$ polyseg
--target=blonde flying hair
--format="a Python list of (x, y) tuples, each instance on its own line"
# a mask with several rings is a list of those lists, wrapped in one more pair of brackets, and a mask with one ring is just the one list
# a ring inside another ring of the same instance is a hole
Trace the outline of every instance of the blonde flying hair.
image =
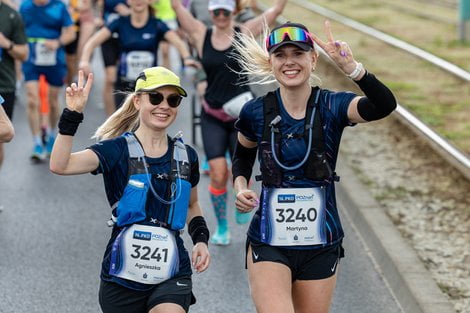
[(134, 103), (134, 98), (140, 95), (137, 93), (133, 92), (128, 94), (124, 102), (121, 107), (117, 110), (100, 126), (98, 128), (95, 133), (92, 137), (99, 140), (109, 139), (117, 137), (128, 131), (134, 131), (138, 128), (140, 123), (139, 116), (139, 111), (135, 108)]
[[(255, 38), (250, 31), (246, 34), (241, 32), (237, 33), (237, 40), (233, 40), (233, 45), (235, 49), (235, 53), (232, 54), (232, 57), (237, 60), (241, 67), (241, 71), (234, 71), (246, 77), (250, 77), (250, 81), (240, 82), (241, 85), (254, 84), (264, 85), (278, 82), (277, 81), (273, 72), (272, 67), (269, 61), (270, 57), (269, 53), (267, 52), (266, 39), (271, 31), (266, 22), (264, 22), (263, 31), (261, 36), (262, 44)], [(314, 74), (314, 66), (310, 77), (310, 84), (315, 85), (320, 85), (321, 81), (319, 77)], [(311, 52), (314, 53), (318, 56), (318, 52), (315, 50)]]

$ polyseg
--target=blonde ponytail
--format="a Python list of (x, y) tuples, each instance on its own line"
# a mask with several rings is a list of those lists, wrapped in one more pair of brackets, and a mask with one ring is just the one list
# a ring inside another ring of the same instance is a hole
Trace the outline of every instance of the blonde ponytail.
[(138, 128), (139, 124), (139, 111), (135, 108), (133, 99), (138, 95), (135, 93), (129, 93), (121, 107), (108, 118), (96, 131), (92, 138), (100, 140), (109, 139), (117, 137), (128, 131), (134, 131)]
[[(237, 73), (246, 77), (250, 77), (250, 82), (241, 82), (244, 84), (269, 84), (276, 81), (272, 71), (271, 65), (269, 61), (269, 55), (265, 48), (265, 43), (262, 45), (256, 40), (251, 32), (247, 34), (241, 32), (237, 34), (237, 38), (233, 42), (236, 53), (231, 56), (236, 59), (240, 65), (241, 71)], [(265, 24), (263, 28), (263, 33), (261, 38), (266, 38), (269, 33), (269, 27)]]

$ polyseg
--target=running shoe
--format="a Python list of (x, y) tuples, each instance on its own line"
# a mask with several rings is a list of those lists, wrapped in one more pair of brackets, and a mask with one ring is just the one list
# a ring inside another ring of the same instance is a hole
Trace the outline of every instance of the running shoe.
[(245, 224), (249, 222), (251, 218), (251, 214), (249, 213), (242, 213), (237, 210), (235, 210), (235, 216), (237, 224), (241, 225)]
[(46, 151), (48, 158), (51, 155), (53, 147), (55, 141), (55, 137), (51, 135), (50, 135), (47, 140), (46, 145)]
[(228, 245), (230, 242), (230, 233), (227, 227), (223, 227), (217, 226), (216, 232), (213, 235), (210, 240), (212, 244), (219, 245)]
[(33, 148), (32, 154), (31, 155), (31, 159), (35, 161), (42, 161), (44, 158), (44, 149), (42, 145), (36, 144), (35, 144)]

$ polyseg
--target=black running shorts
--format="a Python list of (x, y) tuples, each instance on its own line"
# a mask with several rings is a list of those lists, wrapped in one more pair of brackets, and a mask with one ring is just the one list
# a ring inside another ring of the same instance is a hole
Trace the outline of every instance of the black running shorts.
[(119, 59), (120, 49), (119, 40), (116, 38), (111, 37), (109, 39), (102, 43), (101, 48), (103, 59), (103, 60), (105, 67), (112, 66), (116, 66)]
[(233, 152), (236, 144), (237, 136), (237, 132), (234, 126), (234, 121), (228, 122), (224, 122), (208, 114), (202, 109), (201, 112), (201, 129), (204, 151), (208, 160), (214, 159), (220, 157), (224, 157), (228, 149), (231, 156), (233, 156)]
[(185, 276), (171, 279), (164, 282), (147, 291), (141, 291), (133, 290), (112, 282), (101, 281), (99, 293), (99, 302), (103, 313), (147, 313), (154, 307), (159, 304), (166, 303), (172, 303), (180, 305), (187, 313), (190, 305), (196, 302), (195, 298), (192, 292), (192, 281), (190, 276)]
[(283, 264), (290, 268), (292, 275), (292, 281), (299, 280), (318, 280), (327, 278), (333, 276), (336, 272), (340, 259), (344, 257), (344, 250), (341, 243), (323, 248), (303, 250), (297, 249), (289, 249), (267, 245), (262, 243), (253, 243), (247, 240), (247, 252), (250, 244), (252, 249), (251, 256), (246, 257), (251, 257), (254, 263), (266, 261), (274, 262)]
[(6, 93), (2, 93), (1, 95), (4, 99), (4, 101), (2, 105), (7, 115), (11, 121), (12, 121), (14, 105), (15, 101), (15, 92), (10, 92)]
[(71, 55), (73, 55), (77, 54), (79, 38), (80, 32), (76, 32), (76, 38), (70, 43), (64, 46), (64, 47), (66, 54)]

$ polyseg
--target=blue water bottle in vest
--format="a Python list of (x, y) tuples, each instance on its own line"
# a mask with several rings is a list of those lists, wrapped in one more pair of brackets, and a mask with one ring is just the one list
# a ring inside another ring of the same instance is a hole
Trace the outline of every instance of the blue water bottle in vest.
[(191, 168), (186, 148), (181, 138), (181, 134), (174, 137), (174, 144), (171, 162), (171, 172), (170, 177), (171, 183), (170, 188), (171, 198), (169, 206), (167, 223), (169, 224), (171, 229), (176, 230), (180, 230), (184, 228), (185, 224), (189, 205), (189, 201), (191, 192), (190, 175)]

